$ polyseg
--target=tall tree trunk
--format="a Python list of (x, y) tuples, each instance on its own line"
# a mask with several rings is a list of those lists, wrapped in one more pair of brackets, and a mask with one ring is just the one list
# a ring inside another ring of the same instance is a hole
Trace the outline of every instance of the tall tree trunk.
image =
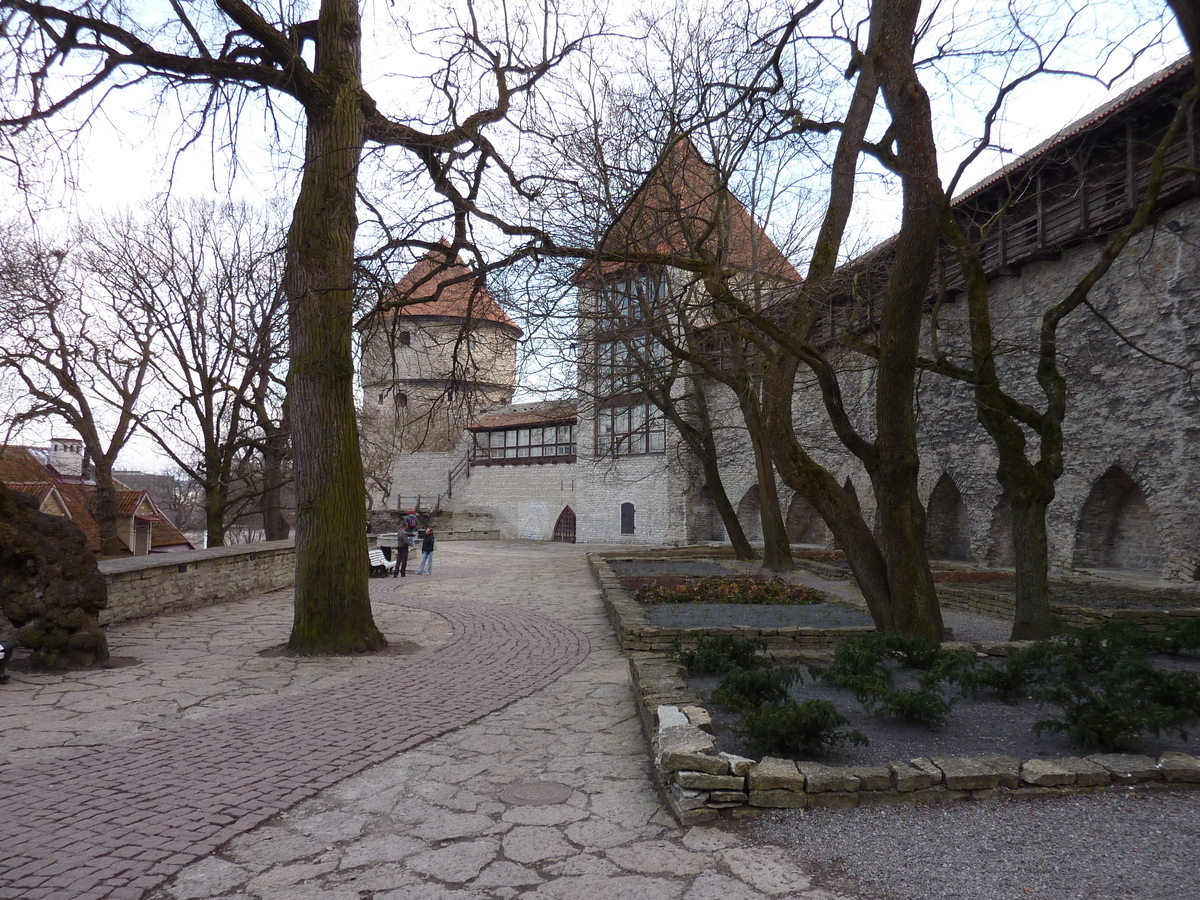
[(1030, 497), (1026, 491), (1011, 500), (1012, 533), (1016, 578), (1016, 605), (1011, 640), (1031, 640), (1044, 639), (1050, 633), (1051, 623), (1046, 524), (1047, 503), (1039, 497)]
[(701, 426), (696, 427), (682, 418), (672, 403), (659, 406), (700, 463), (705, 478), (705, 486), (720, 517), (737, 559), (747, 561), (757, 559), (757, 554), (747, 538), (724, 486), (719, 467), (717, 450), (711, 429), (708, 423), (706, 406), (701, 414)]
[(899, 631), (940, 643), (944, 630), (925, 545), (925, 513), (918, 494), (919, 461), (915, 417), (915, 390), (920, 332), (925, 298), (936, 256), (941, 195), (929, 101), (913, 67), (913, 36), (920, 7), (919, 0), (881, 0), (872, 9), (883, 30), (873, 63), (890, 113), (903, 192), (903, 210), (894, 259), (880, 315), (879, 361), (875, 397), (877, 468), (870, 472), (883, 532), (891, 597)]
[(266, 541), (286, 540), (290, 533), (290, 526), (282, 511), (282, 494), (284, 482), (283, 472), (286, 449), (278, 445), (286, 443), (286, 438), (282, 435), (267, 437), (262, 448), (263, 488), (259, 498), (259, 507), (263, 522), (264, 536)]
[(785, 483), (808, 500), (823, 520), (845, 555), (852, 574), (866, 602), (876, 628), (883, 631), (897, 631), (898, 627), (891, 598), (886, 561), (873, 534), (854, 503), (831, 473), (815, 461), (797, 442), (791, 402), (799, 363), (794, 355), (783, 354), (767, 362), (763, 376), (764, 435), (774, 450), (773, 461)]
[(289, 647), (305, 653), (358, 652), (383, 648), (387, 643), (373, 621), (368, 590), (365, 487), (354, 408), (351, 339), (357, 170), (364, 141), (360, 57), (361, 21), (355, 0), (323, 0), (318, 25), (315, 72), (326, 88), (325, 96), (306, 107), (307, 130), (304, 172), (288, 237), (284, 287), (289, 304), (291, 371), (289, 402), (298, 426), (293, 434), (297, 499), (295, 613)]
[(786, 532), (786, 525), (780, 507), (775, 471), (769, 447), (764, 437), (762, 418), (756, 409), (749, 411), (743, 409), (754, 453), (759, 492), (760, 515), (764, 545), (762, 569), (771, 572), (787, 572), (795, 569)]
[(205, 500), (204, 504), (206, 529), (206, 547), (225, 547), (226, 528), (225, 511), (227, 506), (225, 494), (220, 485), (205, 485)]
[[(118, 534), (117, 521), (117, 508), (111, 462), (93, 453), (92, 458), (92, 468), (93, 478), (96, 484), (96, 497), (94, 514), (100, 533), (100, 557), (117, 557), (122, 555), (124, 546)], [(131, 552), (136, 549), (130, 546)]]

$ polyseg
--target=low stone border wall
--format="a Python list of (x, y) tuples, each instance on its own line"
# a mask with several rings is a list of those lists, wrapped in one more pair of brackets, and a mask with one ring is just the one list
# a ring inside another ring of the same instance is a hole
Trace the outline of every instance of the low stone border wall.
[[(609, 560), (655, 558), (650, 554), (627, 554), (623, 552), (620, 557), (603, 557), (598, 554), (587, 554), (600, 586), (605, 606), (623, 649), (630, 651), (648, 651), (664, 653), (677, 645), (686, 648), (694, 647), (701, 637), (720, 635), (762, 639), (766, 645), (766, 652), (774, 660), (785, 660), (818, 650), (827, 650), (875, 631), (871, 626), (840, 627), (823, 629), (802, 627), (756, 628), (737, 626), (694, 628), (673, 628), (654, 625), (647, 621), (643, 606), (621, 587), (619, 578), (609, 564)], [(680, 559), (678, 555), (672, 554), (669, 559)]]
[(100, 623), (104, 625), (156, 615), (166, 611), (194, 608), (288, 587), (293, 584), (295, 563), (294, 541), (290, 540), (99, 561), (99, 569), (108, 582), (108, 607), (100, 613)]
[(681, 824), (695, 824), (723, 817), (757, 816), (766, 808), (839, 808), (904, 803), (930, 804), (963, 799), (986, 799), (999, 796), (1031, 798), (1066, 795), (1116, 785), (1135, 786), (1145, 789), (1200, 789), (1200, 758), (1172, 751), (1157, 758), (1133, 754), (1096, 754), (1086, 757), (1022, 760), (1006, 756), (921, 758), (875, 766), (833, 767), (814, 762), (765, 757), (761, 761), (716, 751), (709, 713), (684, 681), (685, 669), (662, 653), (628, 652), (640, 717), (653, 753), (655, 767), (668, 805)]
[[(716, 751), (710, 714), (684, 679), (686, 669), (665, 652), (677, 636), (684, 645), (704, 634), (722, 633), (761, 637), (758, 629), (658, 629), (646, 623), (641, 607), (624, 589), (605, 559), (589, 554), (610, 617), (627, 654), (638, 710), (666, 802), (678, 820), (686, 826), (725, 817), (755, 816), (769, 808), (849, 808), (898, 803), (931, 803), (1002, 796), (1029, 798), (1065, 795), (1119, 785), (1149, 790), (1200, 788), (1200, 757), (1171, 751), (1157, 758), (1133, 754), (1096, 754), (1085, 757), (1023, 760), (1008, 756), (920, 758), (877, 766), (841, 767), (769, 757), (757, 760)], [(1025, 646), (1025, 642), (946, 642), (945, 649), (969, 649), (991, 656), (1005, 656)], [(828, 650), (842, 635), (808, 643), (792, 644), (786, 644), (775, 644), (789, 658), (798, 650)], [(836, 632), (865, 632), (871, 629), (832, 629)]]
[[(1167, 610), (1151, 609), (1100, 609), (1075, 605), (1051, 604), (1051, 613), (1070, 626), (1098, 626), (1114, 619), (1142, 626), (1150, 630), (1156, 630), (1172, 619), (1200, 617), (1200, 608), (1179, 608)], [(953, 583), (939, 582), (935, 584), (940, 605), (944, 608), (986, 615), (1011, 620), (1015, 614), (1015, 598), (1011, 592), (990, 590), (985, 582), (974, 584), (962, 582)], [(796, 564), (826, 579), (843, 579), (847, 577), (846, 571), (836, 565), (820, 561), (797, 559)]]
[[(1200, 608), (1189, 608), (1165, 610), (1147, 609), (1102, 609), (1051, 603), (1051, 613), (1067, 624), (1074, 626), (1098, 626), (1108, 621), (1117, 620), (1155, 630), (1171, 619), (1200, 617)], [(989, 590), (981, 586), (948, 585), (936, 584), (939, 601), (943, 608), (978, 613), (1011, 620), (1015, 613), (1015, 598), (1009, 593)]]

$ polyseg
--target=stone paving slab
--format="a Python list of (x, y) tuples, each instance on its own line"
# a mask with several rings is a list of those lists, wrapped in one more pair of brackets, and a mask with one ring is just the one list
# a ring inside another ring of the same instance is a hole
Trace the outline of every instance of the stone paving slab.
[[(47, 808), (75, 815), (64, 832), (43, 816), (8, 846), (33, 848), (50, 893), (29, 872), (17, 897), (135, 897), (148, 900), (526, 900), (585, 897), (589, 900), (847, 900), (786, 849), (743, 839), (737, 826), (680, 828), (664, 807), (651, 773), (627, 665), (607, 619), (582, 546), (507, 542), (454, 542), (439, 549), (436, 576), (371, 581), (375, 617), (386, 634), (422, 645), (420, 652), (401, 658), (265, 659), (256, 652), (285, 639), (291, 614), (286, 598), (268, 596), (121, 626), (109, 633), (114, 652), (138, 656), (143, 665), (62, 676), (19, 673), (0, 698), (0, 791), (37, 772)], [(117, 779), (133, 803), (113, 803), (113, 770), (98, 764), (82, 797), (59, 783), (78, 761), (116, 753), (120, 767), (142, 775)], [(529, 670), (543, 675), (540, 690), (525, 682), (519, 699), (456, 728), (476, 694), (503, 687)], [(570, 789), (566, 802), (536, 807), (504, 803), (507, 788), (526, 781), (552, 781)], [(578, 636), (582, 658), (574, 668), (547, 647), (553, 636)], [(390, 730), (404, 708), (429, 715), (427, 740), (418, 721), (397, 739)], [(464, 654), (464, 616), (498, 635)], [(341, 755), (330, 768), (288, 755), (296, 750), (326, 758), (330, 749), (335, 741)], [(186, 735), (226, 737), (215, 761)], [(144, 769), (133, 748), (176, 740), (172, 754), (150, 752)], [(437, 697), (416, 694), (429, 675), (445, 688)], [(11, 888), (6, 858), (0, 854), (0, 887)], [(218, 816), (205, 810), (204, 797), (222, 804)], [(174, 799), (159, 803), (155, 791), (165, 785)]]
[(436, 613), (454, 624), (455, 640), (417, 667), (405, 666), (189, 726), (81, 752), (65, 764), (58, 760), (8, 767), (0, 775), (5, 814), (0, 819), (0, 898), (31, 900), (141, 897), (145, 890), (276, 813), (366, 767), (498, 709), (553, 682), (587, 656), (588, 640), (577, 630), (524, 610), (416, 598), (410, 604)]

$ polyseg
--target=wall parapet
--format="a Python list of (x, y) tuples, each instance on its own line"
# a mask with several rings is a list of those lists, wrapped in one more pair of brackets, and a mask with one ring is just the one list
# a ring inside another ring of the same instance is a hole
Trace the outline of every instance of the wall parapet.
[(99, 561), (99, 568), (108, 583), (108, 607), (99, 614), (101, 626), (157, 615), (163, 612), (195, 608), (289, 587), (294, 583), (295, 549), (293, 540), (287, 540)]

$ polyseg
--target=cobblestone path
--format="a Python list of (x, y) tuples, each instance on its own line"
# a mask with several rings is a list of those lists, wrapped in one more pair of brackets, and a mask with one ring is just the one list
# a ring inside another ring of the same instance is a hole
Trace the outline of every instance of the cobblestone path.
[(410, 598), (405, 604), (434, 612), (453, 624), (454, 640), (414, 665), (402, 666), (245, 710), (74, 753), (69, 760), (49, 759), (0, 769), (0, 898), (7, 900), (136, 900), (177, 871), (298, 802), (367, 767), (491, 713), (554, 682), (588, 656), (588, 639), (575, 629), (532, 612), (508, 606), (461, 604), (441, 598)]

